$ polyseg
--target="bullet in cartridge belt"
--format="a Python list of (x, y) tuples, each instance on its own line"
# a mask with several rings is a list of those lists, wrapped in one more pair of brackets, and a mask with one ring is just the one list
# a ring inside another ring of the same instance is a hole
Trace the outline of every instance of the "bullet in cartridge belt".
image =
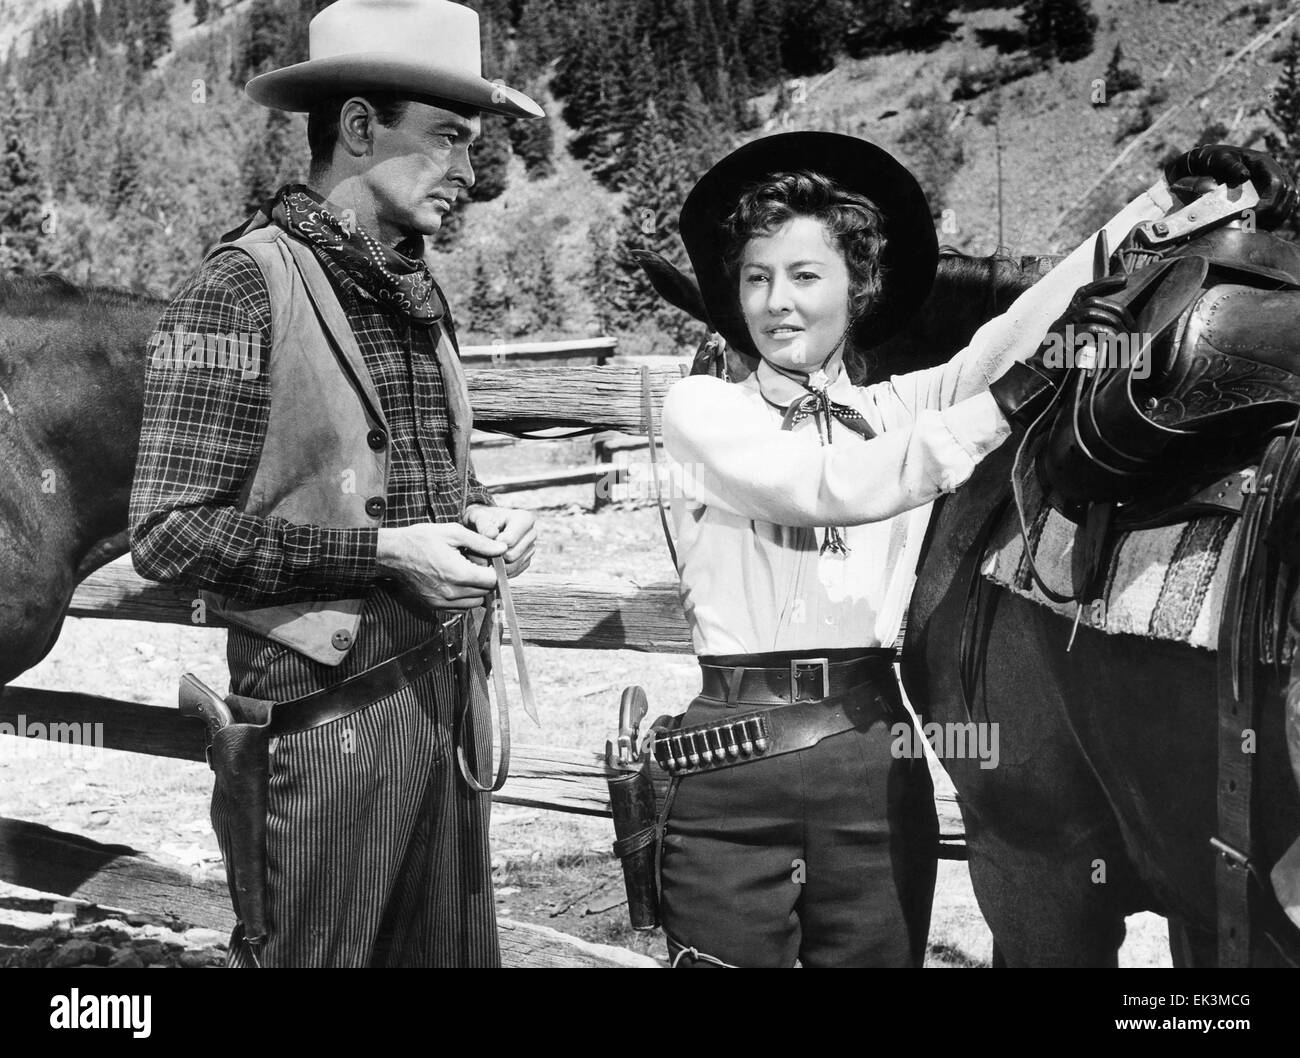
[[(871, 657), (835, 664), (822, 659), (798, 659), (786, 668), (702, 665), (705, 675), (703, 695), (727, 701), (726, 687), (734, 687), (739, 692), (730, 700), (743, 704), (784, 703), (685, 728), (656, 731), (651, 750), (662, 769), (675, 776), (733, 766), (809, 748), (825, 738), (853, 729), (865, 730), (878, 720), (890, 721), (898, 710), (893, 671), (886, 659)], [(809, 700), (802, 697), (803, 676), (797, 669), (813, 669), (828, 693)]]

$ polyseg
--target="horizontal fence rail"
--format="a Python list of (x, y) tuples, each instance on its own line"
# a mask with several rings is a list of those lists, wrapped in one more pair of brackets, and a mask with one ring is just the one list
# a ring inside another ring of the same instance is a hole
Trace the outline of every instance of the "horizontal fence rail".
[[(524, 642), (541, 646), (586, 649), (623, 649), (670, 653), (690, 653), (691, 644), (675, 583), (639, 585), (629, 581), (586, 579), (530, 571), (512, 585)], [(223, 621), (202, 609), (195, 590), (147, 581), (135, 573), (127, 556), (100, 568), (77, 587), (67, 614), (72, 617), (104, 618), (225, 628)]]
[(487, 367), (466, 372), (476, 428), (488, 431), (531, 430), (565, 426), (644, 434), (646, 427), (644, 387), (648, 379), (656, 434), (661, 431), (660, 415), (664, 396), (670, 386), (681, 378), (683, 364), (658, 364), (638, 365), (633, 357), (602, 366), (546, 367), (527, 366), (511, 369)]
[[(32, 729), (32, 724), (44, 724), (46, 737), (54, 737), (53, 725), (102, 725), (102, 748), (198, 762), (205, 760), (200, 724), (180, 715), (178, 709), (76, 692), (48, 690), (11, 685), (0, 696), (0, 722)], [(606, 817), (610, 815), (605, 769), (598, 752), (523, 744), (512, 746), (510, 778), (505, 787), (493, 796), (500, 803)], [(941, 841), (949, 844), (962, 838), (962, 824), (953, 799), (939, 797)], [(662, 797), (668, 778), (655, 768), (655, 777)]]
[(471, 369), (485, 364), (506, 362), (539, 363), (570, 361), (604, 363), (616, 352), (617, 339), (613, 337), (595, 337), (586, 339), (505, 343), (494, 343), (486, 345), (462, 345), (460, 351), (461, 361)]

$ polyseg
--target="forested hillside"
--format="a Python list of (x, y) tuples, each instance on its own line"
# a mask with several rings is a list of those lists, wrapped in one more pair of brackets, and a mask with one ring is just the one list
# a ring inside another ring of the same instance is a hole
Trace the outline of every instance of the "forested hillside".
[[(736, 143), (781, 128), (826, 128), (863, 135), (897, 152), (923, 180), (944, 242), (985, 254), (1001, 243), (1018, 254), (1065, 249), (1153, 176), (1160, 157), (1204, 138), (1269, 143), (1295, 165), (1300, 94), (1289, 30), (1235, 61), (1233, 56), (1294, 14), (1287, 1), (1029, 0), (1023, 4), (909, 0), (475, 0), (484, 29), (484, 69), (542, 100), (549, 120), (515, 123), (489, 117), (475, 155), (478, 183), (431, 248), (431, 259), (471, 335), (479, 340), (603, 332), (621, 334), (631, 349), (667, 351), (696, 332), (677, 312), (661, 305), (626, 260), (630, 246), (650, 247), (684, 263), (674, 222), (694, 178)], [(319, 0), (0, 0), (0, 267), (29, 271), (56, 268), (75, 280), (168, 292), (194, 268), (204, 250), (282, 182), (306, 176), (305, 118), (261, 109), (241, 95), (244, 82), (259, 71), (306, 59), (307, 22), (325, 4)]]

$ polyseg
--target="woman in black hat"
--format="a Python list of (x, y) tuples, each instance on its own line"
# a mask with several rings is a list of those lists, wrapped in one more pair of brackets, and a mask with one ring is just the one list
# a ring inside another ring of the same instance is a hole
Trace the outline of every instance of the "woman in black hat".
[[(656, 757), (673, 775), (662, 846), (662, 916), (674, 966), (919, 966), (923, 959), (936, 871), (937, 826), (927, 762), (892, 752), (908, 719), (894, 675), (891, 651), (905, 611), (930, 501), (962, 484), (1017, 420), (1038, 408), (1056, 381), (1040, 361), (1023, 364), (1092, 273), (1092, 241), (1081, 246), (945, 365), (861, 386), (868, 350), (905, 324), (926, 299), (936, 266), (936, 240), (926, 199), (912, 175), (886, 152), (858, 138), (804, 131), (759, 139), (730, 154), (701, 179), (683, 206), (680, 226), (713, 327), (756, 367), (741, 383), (696, 375), (673, 386), (664, 405), (664, 445), (672, 469), (682, 595), (704, 684), (676, 728), (656, 739)], [(1160, 217), (1176, 204), (1160, 185), (1135, 199), (1106, 226), (1109, 245), (1118, 245), (1136, 223)]]

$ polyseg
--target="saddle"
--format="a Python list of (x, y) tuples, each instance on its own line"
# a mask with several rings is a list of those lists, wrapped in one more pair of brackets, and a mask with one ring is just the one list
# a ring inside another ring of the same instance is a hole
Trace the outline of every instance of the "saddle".
[(1050, 504), (1081, 525), (1091, 504), (1110, 504), (1115, 525), (1125, 528), (1154, 527), (1220, 509), (1240, 510), (1240, 500), (1222, 482), (1256, 460), (1273, 432), (1294, 420), (1300, 404), (1300, 347), (1292, 336), (1300, 310), (1300, 248), (1266, 233), (1221, 228), (1189, 241), (1126, 275), (1122, 289), (1097, 301), (1132, 327), (1119, 343), (1106, 334), (1096, 344), (1094, 364), (1075, 368), (1059, 395), (1051, 421), (1044, 423), (1035, 464)]

